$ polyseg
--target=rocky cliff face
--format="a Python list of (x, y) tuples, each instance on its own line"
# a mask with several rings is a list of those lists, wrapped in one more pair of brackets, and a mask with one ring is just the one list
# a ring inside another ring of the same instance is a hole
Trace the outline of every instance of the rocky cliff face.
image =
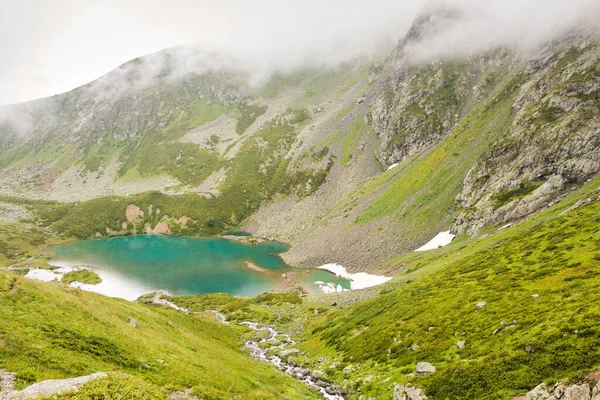
[[(275, 76), (260, 88), (249, 88), (243, 71), (227, 60), (193, 56), (193, 66), (179, 65), (168, 51), (131, 61), (108, 75), (64, 95), (0, 109), (0, 115), (14, 117), (0, 126), (0, 193), (64, 201), (86, 200), (109, 195), (130, 195), (156, 189), (167, 195), (191, 194), (216, 200), (197, 214), (200, 219), (221, 215), (222, 227), (240, 223), (255, 234), (291, 243), (293, 248), (284, 257), (292, 264), (310, 267), (338, 261), (353, 271), (394, 268), (386, 264), (395, 254), (415, 250), (443, 229), (475, 236), (486, 226), (498, 227), (534, 214), (600, 172), (600, 68), (600, 35), (596, 32), (575, 31), (526, 54), (509, 48), (492, 48), (467, 57), (421, 59), (414, 51), (429, 38), (464, 22), (462, 13), (452, 9), (434, 9), (422, 15), (393, 51), (379, 60), (350, 63), (337, 69), (316, 69)], [(65, 192), (71, 197), (49, 195)]]
[(600, 44), (596, 36), (578, 35), (564, 38), (559, 43), (551, 43), (526, 60), (522, 72), (521, 87), (512, 105), (513, 121), (507, 134), (495, 143), (481, 156), (470, 170), (463, 183), (463, 189), (456, 199), (463, 210), (455, 222), (456, 231), (474, 234), (486, 224), (496, 224), (518, 220), (529, 215), (554, 202), (568, 190), (582, 184), (600, 172), (600, 61)]
[[(465, 111), (472, 96), (472, 88), (485, 64), (474, 60), (460, 60), (445, 62), (420, 63), (411, 58), (410, 49), (428, 36), (442, 31), (460, 19), (460, 12), (453, 9), (437, 8), (418, 17), (404, 39), (400, 41), (390, 58), (394, 71), (387, 79), (383, 88), (373, 102), (371, 114), (374, 128), (382, 143), (382, 148), (377, 154), (378, 160), (385, 165), (397, 163), (414, 154), (425, 151), (432, 145), (437, 143), (451, 131)], [(490, 64), (496, 60), (485, 60)]]
[(498, 225), (522, 219), (553, 203), (569, 189), (582, 184), (599, 172), (600, 104), (599, 32), (575, 31), (530, 53), (519, 53), (506, 49), (492, 49), (480, 54), (459, 60), (440, 60), (416, 63), (411, 56), (411, 50), (430, 34), (438, 34), (448, 27), (460, 22), (460, 11), (439, 9), (419, 17), (405, 38), (401, 40), (393, 55), (394, 70), (387, 79), (383, 89), (373, 101), (371, 114), (374, 128), (382, 144), (376, 155), (383, 165), (399, 163), (411, 157), (426, 154), (447, 138), (476, 107), (486, 103), (488, 108), (508, 97), (506, 82), (519, 86), (517, 94), (511, 94), (511, 123), (501, 137), (479, 156), (460, 184), (462, 188), (456, 197), (457, 216), (452, 226), (456, 232), (476, 235), (485, 225)]

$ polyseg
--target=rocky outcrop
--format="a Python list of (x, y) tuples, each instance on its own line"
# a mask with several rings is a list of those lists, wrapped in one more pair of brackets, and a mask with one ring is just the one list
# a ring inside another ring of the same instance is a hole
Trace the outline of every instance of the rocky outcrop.
[[(600, 383), (595, 384), (593, 387), (587, 382), (573, 384), (569, 384), (562, 382), (560, 382), (550, 386), (544, 383), (539, 385), (526, 394), (525, 400), (600, 400)], [(512, 399), (516, 400), (517, 398)]]
[(10, 391), (14, 389), (16, 381), (16, 373), (12, 372), (8, 372), (4, 370), (0, 370), (0, 392), (6, 391)]
[(409, 384), (405, 385), (397, 385), (394, 387), (393, 400), (426, 400), (427, 398), (420, 388), (416, 388)]
[(420, 152), (437, 143), (456, 125), (461, 114), (472, 83), (474, 68), (469, 62), (464, 65), (446, 63), (442, 64), (434, 63), (421, 66), (415, 66), (408, 63), (400, 66), (386, 82), (383, 91), (374, 99), (370, 116), (371, 124), (381, 141), (381, 149), (377, 154), (378, 160), (384, 165), (390, 165), (401, 161), (407, 157)]
[(0, 400), (11, 400), (34, 399), (42, 397), (47, 397), (72, 391), (76, 391), (83, 385), (92, 380), (106, 376), (107, 374), (103, 372), (98, 372), (93, 374), (79, 377), (55, 380), (48, 380), (36, 383), (20, 391), (12, 390), (0, 392)]
[(552, 204), (563, 195), (568, 188), (582, 184), (600, 172), (600, 88), (600, 72), (597, 68), (600, 58), (600, 41), (595, 34), (568, 36), (541, 49), (527, 60), (523, 68), (522, 84), (512, 105), (514, 116), (506, 134), (478, 159), (467, 175), (457, 201), (464, 210), (455, 220), (454, 229), (460, 233), (476, 234), (485, 224), (495, 225), (522, 219)]

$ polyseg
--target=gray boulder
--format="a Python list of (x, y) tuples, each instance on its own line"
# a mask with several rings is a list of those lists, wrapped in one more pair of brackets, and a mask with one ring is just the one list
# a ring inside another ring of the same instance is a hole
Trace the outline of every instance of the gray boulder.
[(529, 392), (527, 394), (525, 399), (528, 400), (545, 400), (549, 398), (550, 394), (547, 387), (545, 383), (542, 383)]
[(31, 385), (20, 391), (11, 390), (0, 393), (0, 400), (11, 400), (30, 399), (44, 397), (49, 397), (71, 391), (76, 391), (86, 383), (92, 380), (106, 376), (107, 374), (102, 372), (98, 372), (90, 375), (64, 379), (42, 381)]
[(591, 400), (590, 392), (590, 388), (588, 383), (584, 383), (582, 384), (572, 385), (566, 388), (562, 397), (561, 396), (561, 400)]
[(427, 398), (420, 388), (416, 388), (409, 384), (405, 385), (396, 385), (394, 389), (393, 400), (426, 400)]
[(435, 372), (436, 370), (435, 366), (428, 362), (418, 362), (416, 366), (415, 370), (418, 375), (423, 376), (431, 374)]
[(592, 388), (591, 400), (600, 400), (600, 381), (599, 383), (595, 385), (593, 389)]

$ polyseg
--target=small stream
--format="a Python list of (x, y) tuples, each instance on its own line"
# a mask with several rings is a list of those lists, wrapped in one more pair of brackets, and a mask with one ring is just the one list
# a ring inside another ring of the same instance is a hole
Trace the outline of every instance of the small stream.
[[(279, 369), (305, 383), (319, 391), (324, 398), (328, 400), (344, 400), (340, 387), (333, 383), (327, 382), (324, 374), (320, 373), (298, 365), (292, 361), (284, 362), (280, 356), (276, 355), (269, 355), (269, 351), (277, 349), (280, 351), (288, 347), (294, 347), (295, 343), (288, 334), (284, 334), (277, 332), (274, 328), (249, 321), (244, 321), (239, 324), (246, 326), (252, 330), (258, 332), (267, 332), (266, 336), (257, 341), (250, 340), (245, 342), (245, 347), (254, 358), (260, 360), (273, 364)], [(219, 322), (228, 323), (225, 315), (214, 310), (210, 310)]]

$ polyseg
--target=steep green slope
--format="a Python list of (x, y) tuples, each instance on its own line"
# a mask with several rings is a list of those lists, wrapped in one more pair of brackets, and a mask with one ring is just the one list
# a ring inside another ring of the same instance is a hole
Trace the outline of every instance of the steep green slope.
[[(574, 378), (600, 365), (599, 340), (600, 234), (600, 199), (597, 180), (585, 187), (582, 193), (572, 195), (565, 201), (531, 220), (476, 242), (457, 242), (448, 248), (426, 253), (413, 253), (398, 257), (395, 261), (405, 270), (375, 298), (340, 311), (329, 311), (326, 315), (315, 318), (302, 336), (305, 341), (298, 346), (308, 355), (306, 363), (320, 366), (317, 358), (326, 356), (330, 363), (335, 360), (342, 362), (328, 372), (340, 382), (368, 396), (389, 396), (394, 386), (384, 382), (411, 382), (424, 387), (431, 398), (474, 399), (502, 399), (530, 390), (540, 382)], [(429, 376), (414, 376), (416, 362), (431, 362), (438, 370)], [(349, 364), (352, 373), (342, 373)], [(464, 349), (457, 346), (459, 341), (465, 341)], [(480, 302), (487, 302), (481, 309), (475, 305)]]
[(394, 214), (399, 218), (427, 231), (431, 231), (454, 206), (454, 199), (461, 189), (461, 183), (473, 162), (496, 140), (504, 134), (509, 127), (512, 119), (511, 105), (521, 80), (520, 73), (507, 78), (501, 85), (500, 94), (483, 103), (465, 117), (448, 138), (430, 153), (426, 155), (417, 163), (405, 171), (399, 168), (400, 173), (393, 182), (355, 222), (364, 223), (389, 214)]
[(166, 389), (175, 390), (193, 388), (193, 393), (202, 398), (228, 398), (238, 396), (245, 399), (284, 398), (294, 399), (314, 397), (303, 384), (267, 365), (255, 361), (241, 349), (245, 327), (216, 323), (212, 314), (186, 315), (173, 309), (152, 307), (97, 295), (61, 285), (34, 282), (5, 271), (0, 272), (0, 367), (17, 373), (17, 386), (22, 387), (40, 380), (86, 375), (98, 371), (118, 371), (127, 373), (134, 378), (127, 378), (126, 386), (145, 387), (152, 392), (161, 393)]

